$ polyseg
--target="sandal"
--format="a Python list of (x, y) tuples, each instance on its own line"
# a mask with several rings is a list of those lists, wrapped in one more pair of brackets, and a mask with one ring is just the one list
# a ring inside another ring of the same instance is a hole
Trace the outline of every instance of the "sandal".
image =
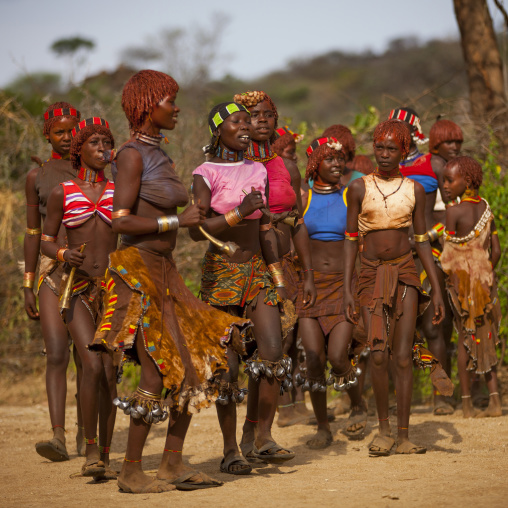
[(377, 434), (369, 446), (369, 456), (389, 456), (391, 450), (395, 444), (395, 440), (390, 436), (388, 436)]
[[(237, 455), (232, 455), (229, 459), (223, 458), (220, 465), (220, 471), (223, 473), (235, 475), (246, 475), (251, 473), (252, 469), (250, 465), (244, 457)], [(236, 469), (232, 470), (231, 467), (235, 465), (244, 466), (242, 469)]]
[(433, 411), (433, 414), (437, 416), (443, 416), (452, 415), (454, 412), (454, 408), (449, 404), (443, 400), (439, 400), (441, 401), (437, 401)]
[(48, 441), (41, 441), (35, 444), (35, 448), (37, 453), (41, 456), (51, 461), (56, 462), (62, 461), (69, 460), (69, 456), (64, 443), (56, 438), (54, 438)]
[(119, 487), (120, 491), (127, 493), (139, 494), (154, 493), (160, 493), (169, 491), (176, 490), (175, 486), (163, 480), (159, 480), (155, 478), (149, 483), (143, 487), (136, 490), (134, 490), (130, 487), (122, 482), (123, 481), (119, 478), (117, 482)]
[(331, 432), (322, 429), (318, 430), (315, 436), (306, 442), (306, 446), (310, 449), (317, 450), (326, 448), (330, 446), (333, 441), (333, 438)]
[[(289, 449), (284, 448), (273, 441), (268, 441), (258, 450), (254, 444), (252, 455), (256, 458), (272, 464), (277, 464), (285, 462), (294, 458), (295, 456), (295, 452)], [(278, 453), (280, 452), (287, 452), (285, 453)]]
[(105, 464), (102, 460), (93, 458), (91, 462), (86, 461), (82, 468), (82, 477), (89, 477), (104, 476), (106, 472)]
[(367, 424), (367, 408), (362, 406), (353, 408), (351, 412), (347, 422), (347, 426), (344, 430), (344, 433), (350, 441), (363, 440), (365, 437), (365, 432)]
[(398, 454), (425, 454), (427, 450), (423, 447), (415, 445), (409, 441), (405, 441), (403, 442), (397, 446), (395, 453)]
[(119, 472), (112, 469), (109, 464), (105, 466), (105, 473), (102, 475), (98, 475), (93, 477), (93, 480), (98, 482), (103, 481), (115, 480), (119, 477)]
[(177, 490), (186, 491), (218, 487), (223, 485), (223, 482), (218, 481), (213, 479), (204, 473), (196, 471), (188, 471), (179, 477), (175, 479), (168, 482), (176, 487)]
[(256, 464), (265, 463), (263, 460), (260, 460), (255, 457), (253, 453), (254, 447), (254, 441), (250, 441), (252, 442), (244, 443), (240, 443), (240, 447), (242, 454), (247, 461), (247, 462)]

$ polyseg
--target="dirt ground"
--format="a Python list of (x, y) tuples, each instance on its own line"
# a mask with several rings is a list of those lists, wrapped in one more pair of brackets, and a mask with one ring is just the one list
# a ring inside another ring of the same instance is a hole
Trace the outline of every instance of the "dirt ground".
[[(79, 473), (84, 458), (77, 457), (75, 446), (75, 407), (69, 406), (67, 421), (67, 439), (71, 460), (60, 463), (50, 463), (36, 454), (34, 447), (36, 441), (50, 436), (47, 405), (31, 403), (29, 395), (18, 399), (18, 405), (0, 399), (0, 454), (4, 457), (0, 466), (0, 479), (2, 488), (0, 507), (95, 506), (121, 507), (138, 506), (140, 502), (173, 503), (179, 507), (204, 506), (236, 507), (244, 505), (268, 507), (292, 506), (405, 507), (427, 507), (436, 504), (465, 507), (482, 505), (490, 507), (507, 506), (508, 486), (506, 475), (508, 468), (508, 412), (505, 408), (502, 418), (464, 420), (459, 409), (451, 416), (434, 417), (429, 407), (413, 407), (410, 436), (415, 443), (427, 446), (427, 455), (368, 458), (367, 447), (377, 429), (375, 418), (370, 416), (368, 434), (364, 441), (348, 442), (340, 432), (348, 418), (341, 416), (332, 424), (335, 442), (325, 451), (311, 451), (304, 444), (313, 434), (313, 426), (297, 425), (283, 430), (274, 425), (274, 436), (281, 444), (294, 448), (298, 457), (282, 466), (267, 466), (257, 469), (250, 476), (236, 477), (219, 472), (222, 444), (215, 409), (206, 410), (193, 418), (184, 450), (185, 460), (194, 467), (224, 482), (222, 487), (201, 491), (138, 495), (124, 494), (119, 491), (116, 482), (97, 483), (72, 474)], [(153, 427), (149, 437), (143, 463), (145, 470), (155, 473), (164, 444), (166, 423)], [(120, 469), (126, 445), (128, 418), (119, 411), (111, 455), (113, 467)], [(396, 428), (396, 419), (391, 417), (392, 429)], [(244, 406), (240, 408), (241, 418), (246, 413)]]

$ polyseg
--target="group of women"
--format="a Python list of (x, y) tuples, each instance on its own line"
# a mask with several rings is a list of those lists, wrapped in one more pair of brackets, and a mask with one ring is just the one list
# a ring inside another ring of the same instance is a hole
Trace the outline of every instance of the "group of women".
[[(64, 431), (66, 386), (65, 377), (71, 336), (78, 373), (78, 452), (85, 452), (82, 475), (104, 480), (118, 477), (108, 463), (117, 407), (131, 418), (126, 453), (118, 481), (121, 491), (137, 493), (218, 487), (221, 483), (183, 464), (182, 449), (192, 415), (215, 402), (224, 445), (220, 471), (235, 475), (249, 474), (257, 462), (282, 463), (295, 457), (293, 450), (275, 441), (270, 431), (278, 408), (290, 424), (305, 391), (309, 391), (317, 423), (317, 434), (306, 444), (313, 449), (328, 447), (333, 440), (326, 405), (327, 385), (348, 393), (352, 409), (345, 432), (351, 440), (364, 438), (368, 410), (362, 397), (362, 353), (370, 348), (373, 384), (380, 430), (368, 448), (371, 455), (388, 455), (394, 444), (388, 420), (389, 373), (393, 376), (397, 400), (397, 453), (425, 453), (425, 449), (408, 441), (413, 354), (422, 365), (430, 365), (442, 399), (450, 390), (450, 383), (439, 363), (447, 366), (444, 331), (427, 336), (425, 330), (440, 327), (446, 312), (443, 297), (444, 288), (428, 237), (436, 231), (424, 186), (400, 169), (401, 162), (412, 160), (413, 134), (421, 132), (416, 114), (399, 109), (374, 130), (375, 172), (364, 157), (355, 157), (355, 141), (346, 126), (332, 126), (307, 147), (306, 183), (303, 187), (295, 158), (296, 135), (286, 127), (279, 129), (277, 107), (264, 91), (237, 93), (232, 101), (216, 105), (208, 115), (210, 142), (205, 148), (205, 162), (194, 170), (191, 196), (178, 178), (173, 162), (160, 146), (166, 130), (173, 130), (178, 123), (177, 83), (167, 74), (144, 69), (132, 77), (123, 88), (122, 103), (132, 137), (117, 151), (107, 120), (95, 116), (82, 121), (80, 113), (68, 103), (55, 103), (45, 112), (44, 134), (52, 146), (52, 157), (28, 174), (24, 291), (28, 317), (40, 319), (47, 357), (47, 389), (53, 438), (36, 444), (38, 454), (53, 461), (68, 460)], [(210, 242), (202, 264), (201, 299), (194, 298), (178, 274), (172, 255), (179, 228), (189, 228), (192, 240)], [(152, 423), (170, 420), (157, 476), (145, 476), (142, 467), (143, 448)], [(437, 138), (435, 149), (439, 164), (427, 164), (445, 193), (446, 179), (445, 163), (459, 153), (441, 146), (463, 141), (457, 136)], [(131, 396), (118, 399), (115, 382), (128, 359), (141, 365), (140, 384)], [(241, 361), (248, 376), (247, 413), (238, 444), (236, 405), (244, 400), (247, 390), (238, 386)], [(434, 354), (413, 345), (418, 314), (426, 325), (418, 325), (435, 349)], [(421, 285), (412, 247), (432, 289), (429, 297)], [(104, 169), (111, 161), (114, 183), (105, 178)], [(37, 263), (39, 310), (33, 292)], [(468, 327), (464, 340), (469, 344), (471, 333)], [(489, 372), (496, 372), (490, 357)]]

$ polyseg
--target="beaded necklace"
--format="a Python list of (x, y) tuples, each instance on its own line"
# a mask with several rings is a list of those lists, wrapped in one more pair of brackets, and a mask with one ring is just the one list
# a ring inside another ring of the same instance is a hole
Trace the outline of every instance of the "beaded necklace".
[(400, 164), (401, 166), (405, 166), (410, 163), (411, 163), (421, 156), (423, 155), (418, 149), (417, 147), (416, 149), (413, 153), (408, 155), (405, 160), (401, 161)]
[(218, 146), (217, 149), (215, 156), (227, 161), (235, 162), (242, 161), (244, 157), (243, 151), (231, 151), (225, 148), (220, 148), (222, 147)]
[(261, 144), (256, 142), (257, 141), (252, 140), (247, 151), (243, 156), (247, 159), (264, 163), (269, 161), (277, 157), (277, 154), (272, 151), (269, 141), (266, 141)]
[(78, 173), (77, 177), (83, 181), (91, 183), (96, 183), (101, 182), (106, 180), (105, 175), (103, 170), (96, 171), (81, 167)]
[(51, 155), (51, 159), (57, 159), (69, 160), (70, 158), (70, 153), (67, 154), (63, 156), (52, 150)]
[[(374, 177), (373, 179), (376, 187), (382, 196), (384, 200), (384, 204), (386, 209), (387, 209), (387, 198), (395, 194), (399, 191), (401, 187), (405, 177), (399, 172), (397, 175), (391, 176), (385, 176), (381, 175), (378, 168), (377, 168), (375, 172), (374, 173)], [(400, 176), (402, 176), (400, 183), (397, 189), (389, 194), (387, 195), (384, 194), (379, 187), (377, 181), (376, 182), (376, 177), (381, 178), (396, 178)]]
[(481, 202), (482, 198), (478, 195), (474, 195), (474, 190), (468, 188), (462, 195), (460, 199), (462, 203), (463, 202), (471, 202), (477, 204)]

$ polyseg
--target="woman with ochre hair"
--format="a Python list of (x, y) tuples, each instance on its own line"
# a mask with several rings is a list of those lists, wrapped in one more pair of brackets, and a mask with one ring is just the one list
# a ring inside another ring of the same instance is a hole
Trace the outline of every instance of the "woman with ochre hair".
[[(356, 324), (355, 299), (351, 287), (358, 248), (358, 235), (363, 235), (363, 247), (358, 285), (358, 297), (371, 351), (371, 364), (372, 380), (379, 421), (379, 432), (369, 446), (369, 453), (376, 456), (389, 455), (395, 441), (390, 431), (388, 396), (388, 369), (391, 357), (394, 363), (397, 404), (397, 454), (425, 454), (426, 448), (410, 443), (408, 434), (410, 407), (412, 391), (412, 364), (413, 344), (417, 314), (422, 313), (428, 304), (429, 298), (422, 290), (413, 259), (408, 232), (410, 225), (414, 228), (416, 249), (433, 287), (432, 298), (435, 310), (434, 325), (443, 319), (443, 302), (425, 224), (425, 191), (421, 185), (403, 176), (399, 170), (400, 161), (408, 155), (410, 147), (410, 133), (404, 123), (397, 120), (389, 120), (379, 124), (374, 131), (374, 154), (378, 166), (375, 172), (352, 182), (348, 192), (347, 224), (345, 253), (344, 303), (347, 319)], [(449, 390), (450, 385), (440, 381), (441, 392)]]
[[(109, 450), (114, 428), (116, 409), (111, 402), (116, 396), (116, 370), (112, 356), (105, 353), (99, 354), (87, 350), (93, 339), (102, 311), (102, 295), (104, 287), (104, 274), (108, 260), (108, 254), (116, 248), (117, 238), (111, 227), (111, 215), (113, 202), (114, 184), (105, 178), (104, 169), (110, 160), (106, 154), (114, 147), (114, 140), (107, 122), (101, 118), (93, 117), (82, 121), (75, 126), (72, 132), (73, 137), (70, 149), (72, 166), (77, 171), (77, 177), (59, 184), (50, 194), (41, 250), (44, 254), (65, 264), (61, 289), (61, 311), (81, 360), (83, 372), (79, 395), (84, 427), (86, 461), (82, 468), (82, 476), (116, 478), (116, 474), (109, 468)], [(69, 247), (60, 247), (57, 242), (59, 229), (64, 225)], [(99, 416), (99, 400), (101, 417), (107, 423), (102, 425), (99, 443), (97, 437), (97, 424)], [(69, 302), (64, 301), (67, 285), (69, 292)]]
[[(419, 115), (412, 109), (407, 107), (392, 110), (389, 117), (402, 121), (409, 128), (411, 135), (410, 152), (405, 160), (401, 161), (401, 174), (421, 184), (426, 192), (426, 205), (425, 212), (426, 226), (429, 236), (434, 261), (437, 268), (436, 272), (442, 295), (445, 291), (445, 276), (440, 267), (440, 256), (442, 249), (440, 238), (444, 230), (444, 224), (434, 220), (434, 211), (437, 197), (440, 193), (439, 188), (439, 177), (435, 170), (436, 163), (433, 153), (422, 154), (417, 146), (427, 142), (422, 130)], [(442, 322), (437, 326), (433, 323), (434, 310), (432, 302), (424, 313), (418, 320), (417, 327), (423, 334), (428, 343), (429, 349), (438, 359), (450, 376), (451, 368), (447, 353), (450, 343), (452, 331), (452, 312), (446, 299), (445, 304), (445, 316)], [(453, 408), (446, 399), (438, 390), (434, 390), (434, 415), (448, 415), (453, 413)], [(429, 280), (421, 262), (415, 255), (415, 263), (424, 289), (430, 293), (432, 289)]]
[[(193, 296), (178, 273), (172, 255), (176, 242), (178, 229), (192, 227), (203, 223), (205, 214), (203, 205), (193, 203), (177, 216), (177, 208), (186, 206), (190, 197), (175, 171), (174, 163), (161, 148), (162, 130), (173, 130), (177, 125), (179, 109), (175, 103), (179, 85), (169, 76), (158, 71), (144, 70), (134, 75), (125, 85), (122, 95), (122, 106), (129, 122), (132, 137), (120, 148), (113, 166), (116, 187), (113, 205), (113, 230), (122, 234), (120, 247), (111, 254), (106, 277), (107, 293), (105, 297), (106, 309), (94, 340), (93, 348), (119, 352), (142, 365), (139, 386), (130, 397), (114, 402), (131, 418), (126, 454), (118, 481), (121, 491), (135, 493), (157, 493), (174, 489), (189, 490), (218, 486), (222, 484), (184, 465), (182, 457), (183, 444), (193, 413), (210, 406), (217, 398), (220, 373), (227, 370), (226, 345), (241, 338), (240, 331), (250, 323), (215, 310)], [(141, 465), (143, 449), (152, 423), (164, 422), (170, 415), (170, 422), (160, 465), (155, 478), (145, 475)]]
[[(66, 374), (69, 361), (69, 344), (68, 331), (59, 314), (58, 299), (64, 264), (42, 255), (40, 259), (38, 287), (39, 311), (34, 291), (35, 273), (39, 259), (42, 231), (41, 227), (46, 219), (48, 199), (52, 190), (62, 182), (77, 177), (70, 161), (70, 148), (72, 137), (72, 130), (80, 118), (80, 112), (67, 102), (58, 102), (49, 106), (44, 114), (43, 134), (52, 148), (51, 157), (44, 162), (34, 157), (39, 166), (31, 170), (27, 176), (25, 189), (27, 202), (27, 225), (24, 243), (25, 269), (23, 284), (24, 289), (25, 309), (30, 319), (40, 319), (46, 357), (46, 388), (53, 435), (52, 439), (38, 442), (35, 447), (38, 454), (52, 461), (68, 460), (69, 456), (66, 448), (65, 429), (65, 407), (67, 392), (67, 379)], [(57, 235), (57, 245), (63, 248), (66, 244), (65, 229), (62, 225)], [(81, 424), (78, 424), (78, 453), (81, 449), (83, 444)], [(80, 418), (78, 400), (78, 423)], [(79, 366), (78, 358), (75, 363)]]
[[(327, 385), (333, 385), (336, 390), (347, 391), (351, 400), (352, 411), (345, 433), (351, 439), (363, 439), (367, 418), (367, 407), (362, 399), (357, 377), (360, 373), (356, 366), (363, 344), (352, 344), (353, 325), (346, 320), (343, 303), (344, 265), (344, 248), (347, 207), (347, 187), (340, 183), (346, 161), (346, 151), (340, 142), (331, 136), (315, 139), (307, 149), (308, 159), (306, 179), (313, 178), (314, 186), (310, 189), (304, 216), (311, 240), (311, 247), (317, 296), (316, 304), (312, 308), (304, 309), (300, 293), (296, 303), (299, 320), (299, 328), (306, 356), (306, 367), (302, 374), (295, 377), (295, 381), (310, 393), (318, 428), (316, 435), (306, 443), (310, 449), (321, 449), (329, 446), (333, 440), (327, 414), (326, 399)], [(325, 376), (327, 360), (331, 365), (330, 376)], [(353, 277), (351, 290), (355, 293), (356, 276)]]
[[(250, 462), (260, 459), (266, 462), (279, 463), (292, 459), (295, 453), (274, 442), (271, 431), (279, 394), (283, 388), (290, 389), (290, 361), (282, 352), (281, 323), (278, 304), (285, 298), (283, 274), (278, 261), (277, 238), (268, 216), (261, 211), (269, 198), (267, 171), (262, 163), (243, 158), (251, 138), (251, 117), (246, 106), (234, 102), (218, 104), (211, 111), (208, 118), (211, 142), (204, 150), (210, 159), (194, 170), (193, 192), (208, 213), (203, 228), (221, 242), (234, 242), (239, 248), (228, 257), (211, 241), (203, 263), (201, 294), (204, 301), (235, 316), (246, 315), (254, 324), (254, 344), (247, 344), (246, 371), (249, 375), (249, 401), (246, 421), (251, 425), (244, 425), (241, 447), (245, 460), (240, 455), (236, 439), (236, 403), (243, 401), (243, 393), (238, 390), (238, 356), (233, 350), (228, 353), (230, 372), (222, 378), (220, 397), (217, 401), (217, 409), (224, 440), (224, 458), (221, 464), (221, 471), (231, 474), (248, 474), (251, 470)], [(192, 237), (196, 240), (205, 238), (195, 230)]]
[[(251, 142), (244, 155), (246, 159), (261, 162), (266, 168), (270, 190), (268, 207), (271, 214), (271, 223), (276, 232), (278, 256), (284, 276), (285, 291), (290, 305), (286, 304), (286, 315), (292, 314), (297, 294), (297, 284), (301, 276), (305, 305), (311, 308), (316, 298), (316, 291), (314, 285), (308, 233), (302, 217), (303, 209), (301, 199), (301, 176), (295, 162), (277, 155), (273, 150), (271, 144), (275, 141), (278, 118), (278, 110), (270, 97), (265, 91), (249, 91), (234, 95), (234, 101), (247, 107), (251, 115)], [(244, 427), (244, 435), (254, 433), (255, 425), (248, 420), (257, 420), (256, 415), (257, 409), (255, 405), (251, 406), (255, 398), (250, 398), (248, 414)], [(287, 352), (296, 338), (295, 328), (284, 335), (284, 348)], [(287, 406), (287, 398), (281, 402), (279, 409), (281, 415), (293, 408)], [(281, 220), (288, 217), (299, 217), (294, 228)], [(298, 259), (297, 264), (291, 247), (291, 240)], [(254, 383), (248, 390), (257, 390)], [(296, 314), (292, 322), (296, 325)], [(286, 422), (291, 415), (286, 415)]]

